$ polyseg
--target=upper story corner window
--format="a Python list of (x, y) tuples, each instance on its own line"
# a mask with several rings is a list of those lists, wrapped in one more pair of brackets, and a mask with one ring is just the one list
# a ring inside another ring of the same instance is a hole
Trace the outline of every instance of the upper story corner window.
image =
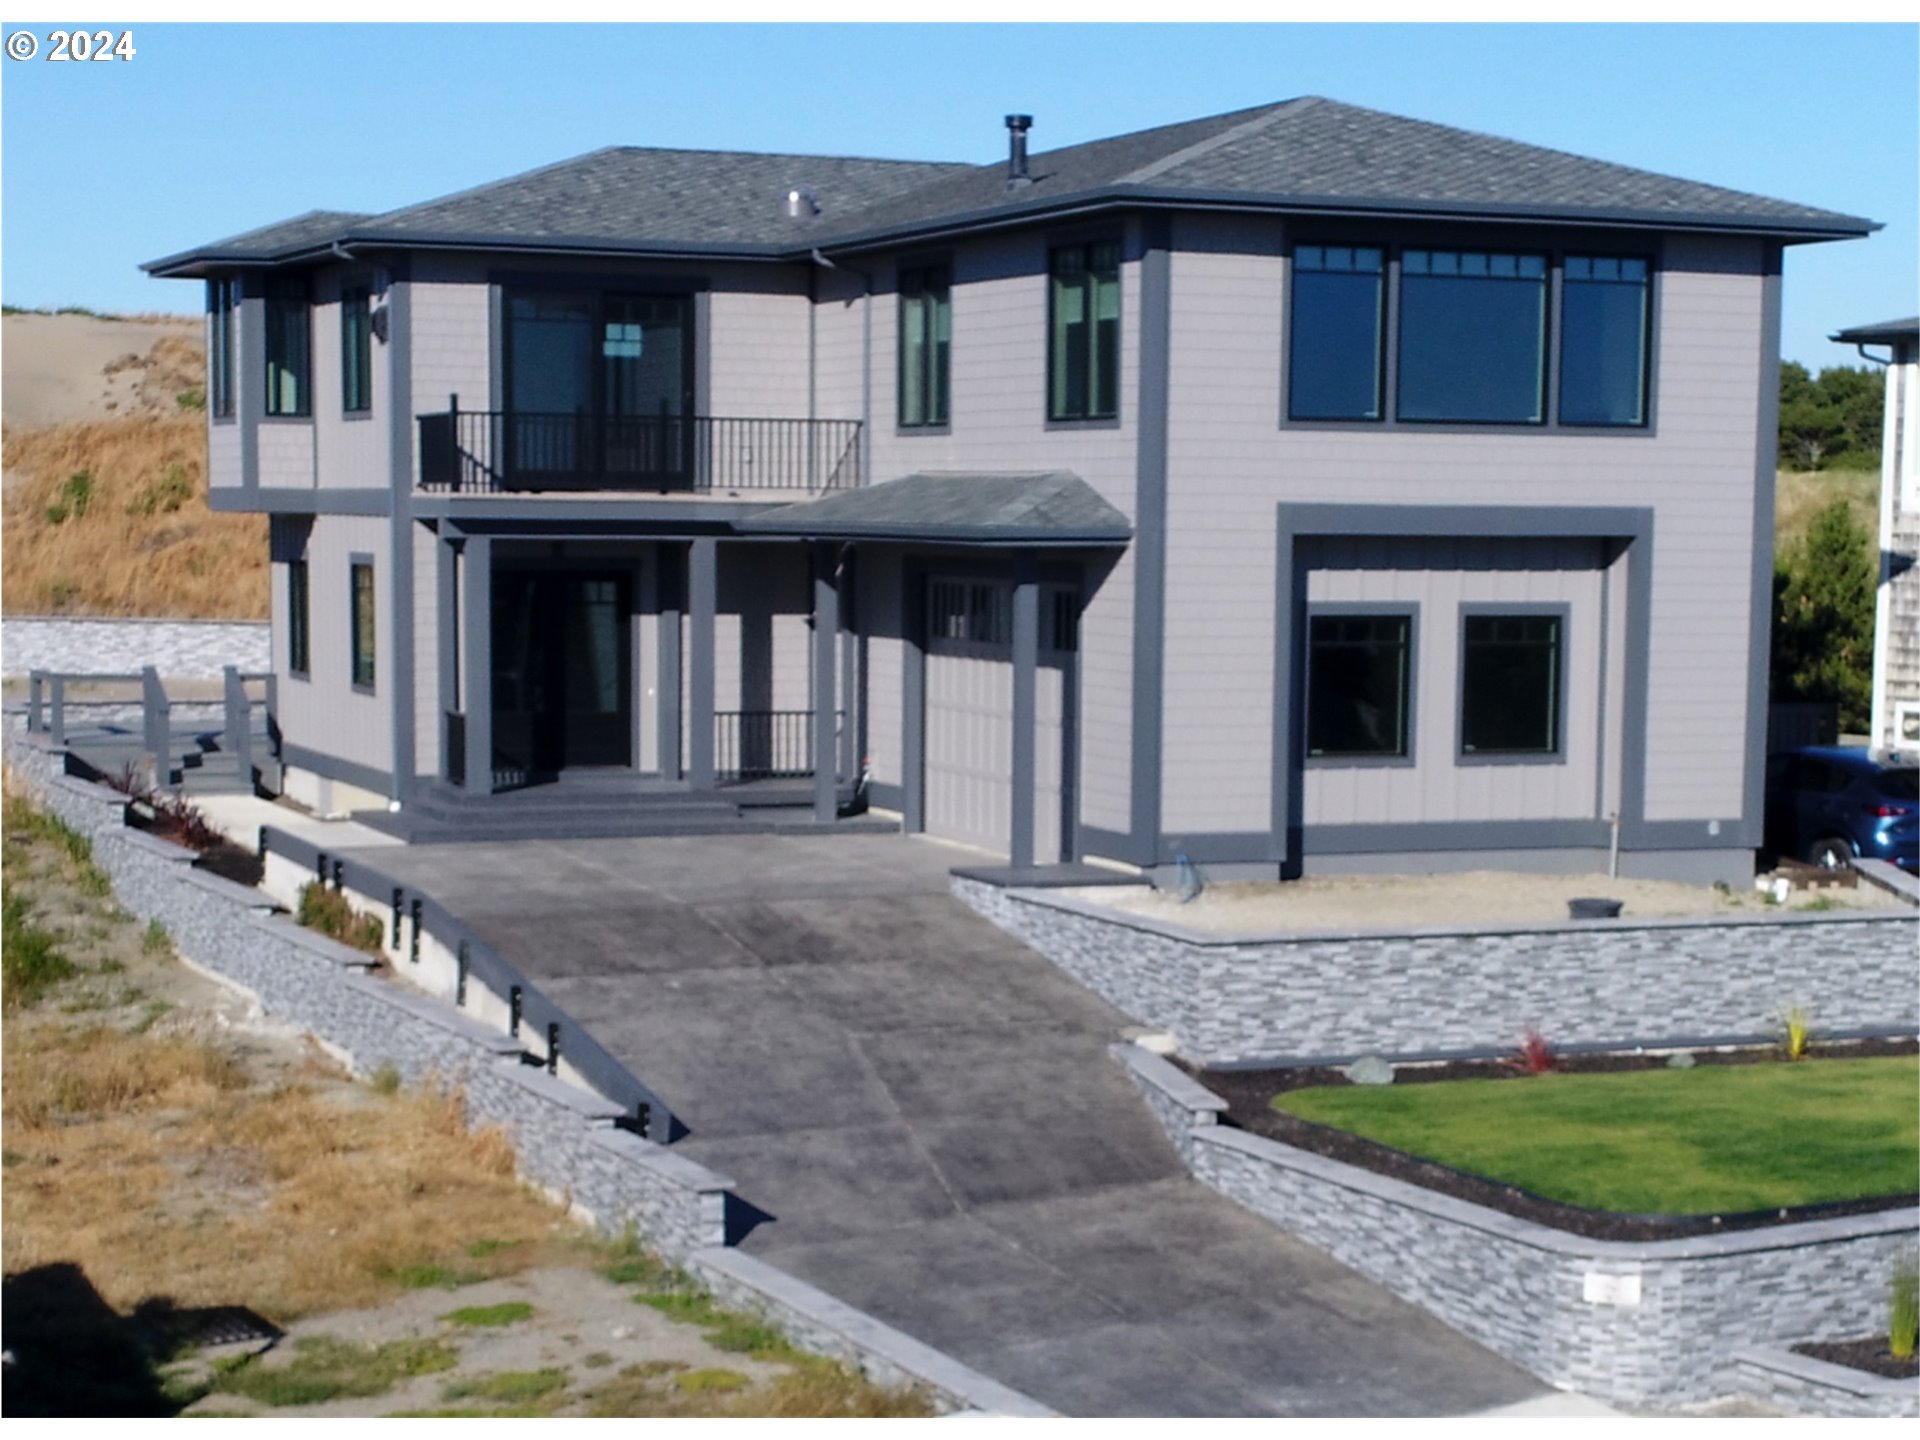
[(1382, 418), (1382, 368), (1385, 304), (1385, 253), (1377, 247), (1302, 245), (1295, 248), (1292, 267), (1291, 320), (1288, 375), (1288, 415), (1297, 420), (1376, 420)]
[(1544, 255), (1411, 249), (1402, 253), (1396, 415), (1401, 420), (1540, 425), (1545, 420), (1548, 265)]
[(1644, 258), (1569, 256), (1564, 261), (1561, 306), (1559, 421), (1564, 425), (1639, 426), (1646, 424), (1651, 285), (1649, 264)]
[(207, 282), (207, 307), (209, 322), (207, 357), (208, 377), (206, 401), (209, 413), (216, 418), (231, 418), (234, 413), (233, 359), (234, 355), (234, 324), (240, 300), (239, 281), (232, 279), (216, 279)]
[(1050, 320), (1048, 416), (1053, 420), (1113, 419), (1118, 413), (1119, 363), (1120, 273), (1121, 246), (1116, 241), (1055, 248), (1050, 261)]
[(265, 413), (269, 416), (305, 417), (311, 415), (310, 358), (311, 311), (309, 287), (304, 277), (273, 276), (268, 279), (264, 311), (266, 371)]
[(901, 270), (898, 283), (899, 315), (898, 423), (902, 427), (941, 426), (949, 421), (951, 328), (951, 275), (944, 265)]
[(340, 308), (341, 320), (342, 410), (349, 413), (370, 411), (372, 404), (371, 363), (371, 316), (370, 289), (364, 285), (342, 290)]

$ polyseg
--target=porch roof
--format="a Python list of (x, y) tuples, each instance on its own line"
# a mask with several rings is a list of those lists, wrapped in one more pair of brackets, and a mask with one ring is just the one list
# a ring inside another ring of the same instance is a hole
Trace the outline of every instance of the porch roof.
[(1117, 546), (1125, 544), (1133, 533), (1128, 519), (1075, 474), (1065, 471), (1027, 472), (924, 472), (759, 513), (735, 522), (738, 532), (830, 540), (887, 540), (973, 545)]

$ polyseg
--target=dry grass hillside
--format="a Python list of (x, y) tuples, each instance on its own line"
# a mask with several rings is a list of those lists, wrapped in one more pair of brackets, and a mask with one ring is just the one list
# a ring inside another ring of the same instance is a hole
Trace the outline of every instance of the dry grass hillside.
[(13, 614), (258, 618), (266, 615), (268, 567), (264, 516), (211, 513), (207, 506), (203, 351), (195, 323), (108, 320), (97, 316), (9, 314), (4, 320), (4, 483), (3, 552), (5, 610)]
[(1836, 470), (1812, 473), (1780, 472), (1776, 495), (1776, 554), (1783, 554), (1803, 539), (1815, 515), (1838, 497), (1846, 500), (1856, 522), (1869, 535), (1878, 535), (1879, 471)]

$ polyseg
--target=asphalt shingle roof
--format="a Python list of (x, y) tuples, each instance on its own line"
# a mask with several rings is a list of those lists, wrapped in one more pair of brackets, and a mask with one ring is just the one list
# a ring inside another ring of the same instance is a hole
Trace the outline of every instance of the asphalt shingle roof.
[[(1140, 204), (1225, 203), (1303, 212), (1473, 216), (1718, 229), (1807, 238), (1866, 234), (1872, 221), (1312, 96), (1041, 152), (1030, 156), (1031, 185), (1008, 189), (1004, 158), (988, 165), (623, 147), (606, 149), (428, 202), (373, 216), (321, 211), (152, 263), (147, 269), (177, 272), (220, 260), (271, 260), (340, 242), (711, 253), (800, 259), (809, 249), (884, 243), (927, 231), (1012, 221), (1069, 207)], [(796, 187), (813, 192), (821, 213), (797, 221), (785, 215), (785, 194)]]
[(742, 532), (825, 539), (894, 539), (953, 543), (1030, 541), (1095, 545), (1126, 543), (1132, 532), (1126, 517), (1071, 471), (1038, 472), (925, 472), (772, 510), (736, 523)]
[(1900, 319), (1853, 327), (1835, 333), (1829, 338), (1840, 343), (1862, 344), (1885, 343), (1898, 340), (1920, 338), (1920, 316)]

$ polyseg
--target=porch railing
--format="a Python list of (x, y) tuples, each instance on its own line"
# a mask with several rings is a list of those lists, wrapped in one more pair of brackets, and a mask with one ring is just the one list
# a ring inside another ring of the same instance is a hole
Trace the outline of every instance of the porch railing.
[(419, 415), (420, 487), (433, 492), (470, 493), (611, 490), (671, 492), (795, 491), (813, 494), (861, 486), (861, 421), (697, 416), (622, 417), (587, 414), (461, 410), (454, 395), (445, 413)]
[[(172, 729), (175, 709), (184, 709), (190, 716), (218, 708), (220, 748), (235, 757), (237, 774), (250, 783), (255, 765), (252, 723), (255, 706), (265, 711), (269, 751), (276, 753), (277, 681), (271, 672), (242, 672), (236, 667), (224, 667), (221, 700), (180, 700), (170, 697), (154, 666), (131, 672), (30, 671), (26, 720), (28, 732), (46, 735), (56, 747), (67, 744), (69, 721), (79, 718), (115, 725), (138, 717), (141, 748), (151, 769), (150, 784), (171, 785), (176, 777), (176, 762), (183, 747), (177, 743)], [(69, 685), (95, 690), (137, 690), (138, 698), (128, 695), (69, 698)], [(262, 692), (257, 698), (248, 687), (258, 685)]]
[[(722, 783), (769, 779), (800, 779), (814, 776), (814, 712), (810, 710), (775, 710), (767, 711), (716, 711), (714, 717), (715, 778)], [(842, 717), (836, 713), (836, 727)]]

